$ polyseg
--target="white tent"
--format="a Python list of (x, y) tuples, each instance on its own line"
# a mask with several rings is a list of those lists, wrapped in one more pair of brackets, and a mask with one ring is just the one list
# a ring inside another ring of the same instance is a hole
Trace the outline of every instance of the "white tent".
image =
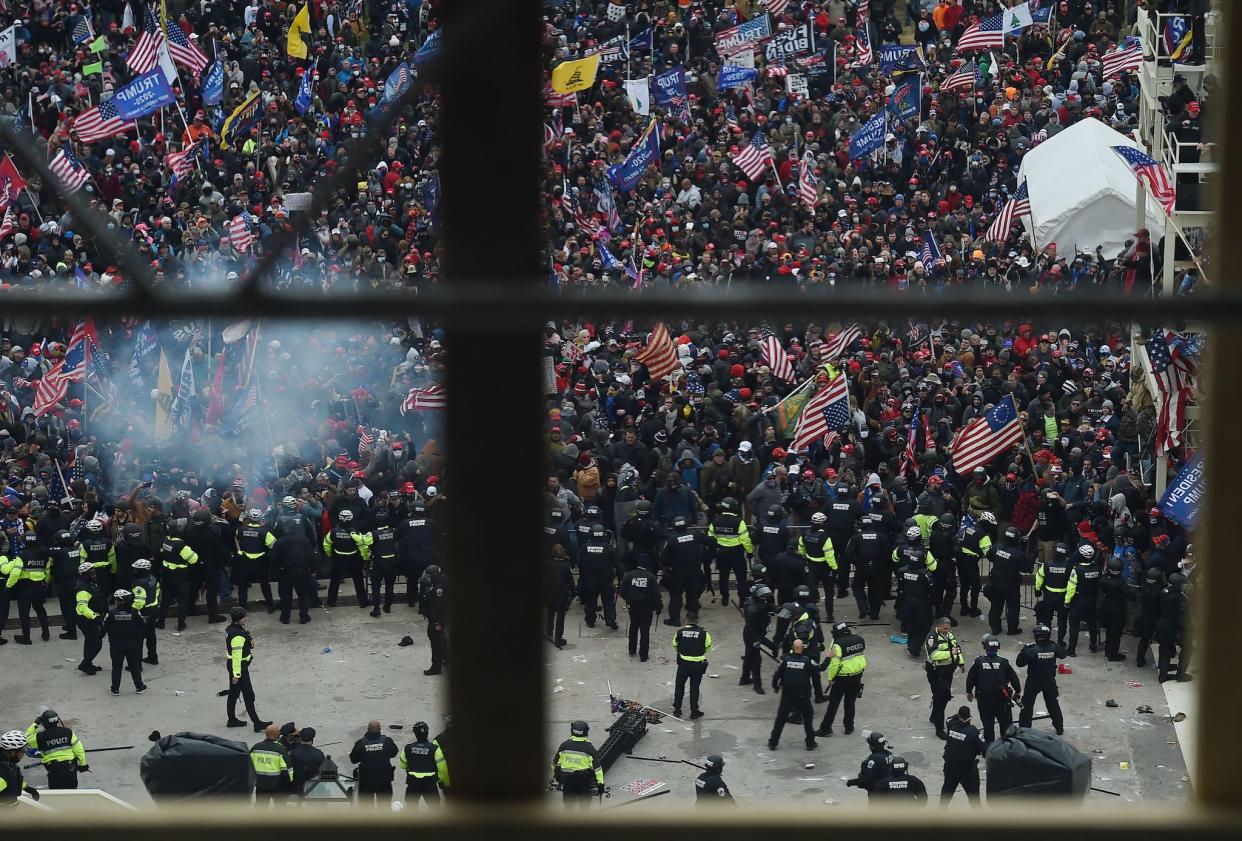
[[(1027, 180), (1032, 214), (1021, 219), (1037, 248), (1042, 249), (1051, 243), (1056, 243), (1058, 254), (1072, 256), (1075, 250), (1093, 252), (1100, 245), (1106, 258), (1116, 257), (1123, 249), (1125, 241), (1133, 238), (1136, 228), (1136, 179), (1131, 170), (1110, 147), (1118, 145), (1139, 146), (1134, 141), (1093, 118), (1087, 118), (1060, 132), (1031, 150), (1022, 159), (1018, 181)], [(1163, 215), (1157, 203), (1147, 195), (1146, 226), (1157, 241), (1163, 228)]]

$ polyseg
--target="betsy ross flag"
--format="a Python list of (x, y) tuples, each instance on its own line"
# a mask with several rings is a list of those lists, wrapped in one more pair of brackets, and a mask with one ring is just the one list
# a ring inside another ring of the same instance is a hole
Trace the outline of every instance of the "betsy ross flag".
[(169, 53), (176, 62), (186, 67), (195, 73), (200, 73), (209, 64), (209, 59), (197, 45), (186, 34), (177, 23), (166, 20), (165, 25)]
[(1002, 49), (1004, 45), (1003, 16), (998, 14), (983, 18), (966, 29), (959, 40), (956, 48), (958, 51), (992, 49)]
[(89, 337), (94, 332), (93, 325), (82, 321), (76, 328), (71, 338), (64, 357), (38, 381), (33, 409), (37, 417), (44, 415), (56, 404), (64, 399), (70, 382), (81, 382), (87, 374), (89, 348), (96, 344)]
[(443, 385), (437, 384), (422, 388), (411, 388), (399, 409), (402, 415), (412, 411), (441, 410), (446, 407), (447, 402)]
[(766, 169), (774, 164), (770, 149), (762, 131), (757, 131), (749, 143), (735, 154), (730, 154), (731, 160), (742, 169), (748, 179), (754, 181)]
[(1175, 189), (1162, 165), (1136, 148), (1129, 146), (1119, 145), (1111, 147), (1127, 164), (1136, 178), (1143, 182), (1151, 194), (1163, 208), (1166, 214), (1172, 214), (1176, 201)]
[(1127, 71), (1134, 70), (1140, 67), (1143, 59), (1141, 45), (1137, 37), (1127, 38), (1123, 45), (1104, 55), (1102, 59), (1103, 69), (1103, 78), (1106, 80)]
[(113, 101), (109, 99), (77, 116), (71, 126), (83, 143), (90, 143), (110, 138), (137, 127), (135, 122), (127, 122), (121, 118)]
[(794, 382), (795, 374), (793, 363), (777, 337), (770, 330), (766, 330), (761, 342), (762, 360), (771, 370), (773, 376), (785, 382)]
[(998, 456), (1023, 441), (1023, 433), (1012, 394), (1005, 396), (996, 406), (966, 424), (954, 439), (951, 448), (953, 470), (960, 476), (964, 476), (978, 466), (986, 465)]
[(143, 29), (125, 62), (134, 73), (139, 75), (150, 71), (158, 64), (160, 50), (163, 40), (159, 25), (149, 6), (144, 9)]
[(843, 373), (825, 385), (821, 386), (806, 404), (798, 418), (790, 448), (792, 450), (799, 450), (824, 437), (827, 433), (839, 430), (849, 422), (850, 410), (847, 379)]
[(238, 252), (244, 252), (248, 250), (254, 241), (254, 237), (249, 227), (248, 213), (242, 213), (232, 219), (228, 226), (230, 243)]
[(657, 322), (648, 338), (646, 345), (635, 357), (636, 361), (646, 366), (652, 379), (659, 380), (672, 374), (679, 368), (676, 351), (665, 325), (661, 322)]
[(1193, 392), (1198, 366), (1185, 339), (1172, 330), (1164, 330), (1150, 337), (1146, 345), (1151, 370), (1161, 397), (1155, 442), (1158, 451), (1167, 451), (1178, 446), (1181, 442), (1185, 423), (1185, 411), (1186, 405)]
[(802, 162), (797, 190), (798, 196), (808, 210), (813, 211), (818, 203), (817, 180), (813, 174), (808, 155)]
[(959, 89), (971, 89), (979, 83), (979, 71), (977, 62), (972, 59), (943, 81), (940, 86), (940, 91), (947, 91)]
[(849, 346), (862, 337), (862, 331), (855, 325), (851, 325), (838, 333), (830, 336), (828, 340), (819, 347), (819, 362), (830, 362), (842, 356)]
[(66, 193), (72, 193), (78, 191), (89, 180), (89, 173), (74, 154), (66, 142), (49, 164), (50, 169), (60, 180)]
[(1008, 237), (1014, 223), (1021, 217), (1031, 213), (1031, 208), (1027, 181), (1023, 180), (1011, 198), (1003, 206), (995, 219), (986, 232), (985, 237), (988, 241), (999, 242), (1005, 242)]

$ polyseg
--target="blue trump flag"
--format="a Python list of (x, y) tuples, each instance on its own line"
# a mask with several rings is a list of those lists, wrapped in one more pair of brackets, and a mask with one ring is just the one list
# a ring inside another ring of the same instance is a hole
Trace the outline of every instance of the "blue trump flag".
[(920, 111), (922, 80), (922, 74), (895, 84), (893, 93), (887, 99), (887, 108), (899, 121), (904, 121), (918, 115)]
[(758, 69), (732, 65), (724, 65), (721, 69), (718, 79), (718, 91), (745, 86), (758, 78)]
[(652, 87), (656, 104), (663, 108), (671, 115), (683, 121), (687, 120), (689, 115), (687, 91), (683, 66), (678, 66), (652, 78)]
[(441, 47), (440, 38), (441, 30), (436, 29), (418, 49), (413, 57), (413, 61), (416, 66), (421, 65), (438, 57), (440, 53)]
[(1049, 24), (1053, 7), (1052, 3), (1036, 9), (1032, 10), (1032, 22), (1035, 24)]
[(162, 69), (158, 68), (137, 76), (127, 85), (116, 91), (112, 100), (120, 118), (127, 121), (138, 119), (176, 101), (175, 95)]
[(1158, 507), (1164, 515), (1186, 528), (1195, 528), (1205, 492), (1203, 460), (1200, 453), (1196, 453), (1181, 470), (1174, 481), (1170, 483)]
[(223, 66), (221, 58), (217, 57), (207, 69), (203, 77), (202, 86), (202, 99), (205, 106), (217, 105), (222, 101), (224, 89), (224, 83)]
[(384, 85), (384, 98), (389, 101), (394, 101), (408, 90), (412, 83), (414, 77), (408, 63), (402, 62), (391, 72)]
[(315, 72), (313, 63), (305, 69), (294, 104), (295, 110), (301, 115), (305, 115), (312, 102), (313, 96), (313, 80)]
[(881, 112), (870, 119), (850, 138), (849, 151), (850, 160), (854, 160), (868, 155), (883, 146), (887, 124), (887, 112)]
[(609, 181), (618, 189), (624, 192), (630, 191), (638, 184), (647, 168), (659, 159), (659, 134), (656, 122), (653, 118), (636, 143), (623, 163), (609, 167), (607, 174)]
[(900, 70), (917, 69), (923, 65), (918, 56), (918, 44), (886, 44), (879, 47), (878, 62), (882, 74), (891, 75), (895, 69)]
[(609, 270), (624, 270), (623, 264), (613, 255), (609, 251), (602, 240), (596, 243), (600, 256), (603, 267)]

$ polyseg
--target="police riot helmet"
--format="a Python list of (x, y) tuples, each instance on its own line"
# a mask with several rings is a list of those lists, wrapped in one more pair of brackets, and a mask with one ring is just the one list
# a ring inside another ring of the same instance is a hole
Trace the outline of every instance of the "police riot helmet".
[[(67, 530), (62, 529), (56, 533), (56, 543), (60, 546), (68, 546), (72, 541), (72, 534)], [(130, 524), (135, 526), (138, 524)]]
[(605, 537), (606, 531), (602, 523), (596, 523), (591, 526), (590, 535), (592, 539), (601, 539)]
[(679, 530), (685, 530), (688, 526), (688, 521), (686, 517), (682, 515), (678, 515), (674, 519), (672, 523), (674, 529)]
[(1010, 526), (1005, 529), (1004, 534), (1005, 540), (1012, 543), (1018, 543), (1021, 539), (1021, 532), (1015, 526)]
[(902, 756), (898, 755), (893, 757), (891, 763), (891, 769), (896, 774), (902, 774), (907, 772), (908, 768), (908, 761)]
[(199, 524), (209, 523), (211, 520), (211, 513), (205, 508), (200, 508), (193, 512), (191, 518), (194, 523)]
[(922, 539), (922, 533), (920, 528), (916, 525), (905, 528), (905, 539), (913, 541)]
[(38, 718), (39, 722), (42, 723), (45, 727), (52, 726), (60, 722), (60, 715), (54, 710), (49, 708), (43, 711)]
[(389, 521), (389, 512), (382, 508), (375, 512), (374, 517), (376, 523), (385, 524)]
[(113, 592), (113, 597), (116, 601), (121, 602), (132, 599), (133, 595), (131, 591), (126, 589), (119, 589)]
[(866, 742), (873, 751), (878, 751), (885, 747), (887, 743), (883, 734), (877, 731), (873, 731), (866, 735)]
[(231, 608), (230, 611), (230, 618), (235, 622), (247, 616), (247, 610), (239, 605)]
[(646, 500), (641, 500), (637, 502), (635, 510), (638, 517), (646, 517), (651, 513), (652, 505), (650, 501)]
[(296, 506), (296, 500), (292, 495), (288, 495), (283, 498), (281, 502), (282, 506), (288, 509), (294, 509)]
[(132, 543), (139, 543), (142, 539), (142, 527), (136, 523), (127, 523), (123, 528), (122, 534), (125, 541)]
[(262, 512), (257, 508), (252, 508), (247, 511), (247, 519), (252, 522), (259, 522), (262, 518)]
[(24, 732), (14, 730), (0, 734), (0, 750), (12, 751), (25, 749), (27, 745), (27, 738)]
[(341, 511), (339, 515), (339, 519), (341, 523), (350, 523), (354, 518), (354, 512), (347, 508)]
[(588, 505), (585, 509), (585, 517), (589, 519), (601, 519), (601, 509), (596, 505)]
[(943, 526), (952, 527), (956, 525), (955, 517), (950, 513), (947, 512), (940, 515), (939, 520), (939, 524)]
[(86, 530), (92, 533), (98, 533), (102, 531), (103, 527), (103, 523), (97, 519), (90, 519), (85, 525)]
[(986, 650), (997, 650), (1000, 646), (1000, 640), (995, 635), (988, 633), (982, 639), (982, 644)]
[(761, 561), (755, 561), (750, 568), (750, 572), (753, 578), (758, 579), (764, 577), (767, 573), (767, 568)]
[(917, 527), (919, 522), (912, 517), (905, 519), (902, 525), (902, 529), (907, 529), (912, 526)]
[(184, 534), (188, 524), (188, 520), (182, 517), (170, 519), (167, 524), (167, 531), (174, 536), (178, 537)]
[(921, 514), (929, 514), (932, 508), (932, 504), (931, 500), (927, 498), (923, 498), (918, 501), (917, 506), (917, 512)]
[(1120, 573), (1123, 569), (1123, 564), (1120, 558), (1113, 557), (1108, 561), (1107, 570), (1110, 573)]
[(720, 504), (720, 510), (723, 512), (736, 512), (738, 505), (737, 500), (732, 497), (725, 497)]
[(86, 575), (94, 572), (94, 565), (88, 562), (83, 562), (79, 564), (78, 571), (79, 575)]
[(1078, 548), (1078, 554), (1086, 561), (1094, 560), (1096, 553), (1095, 547), (1087, 543), (1083, 543)]
[(424, 569), (423, 576), (429, 579), (441, 575), (441, 568), (437, 564), (432, 564)]
[(849, 635), (853, 631), (847, 622), (839, 622), (832, 627), (832, 635), (835, 640)]
[(1180, 589), (1186, 582), (1186, 576), (1179, 572), (1174, 572), (1168, 576), (1167, 582), (1169, 586), (1174, 589)]
[(1050, 627), (1046, 624), (1041, 623), (1034, 628), (1033, 635), (1036, 640), (1045, 640), (1050, 639), (1052, 632)]
[(722, 772), (724, 765), (724, 761), (722, 757), (718, 755), (708, 755), (705, 761), (705, 771), (710, 774), (714, 774), (718, 775)]
[(587, 722), (580, 720), (576, 720), (571, 723), (570, 730), (572, 736), (581, 737), (586, 737), (589, 733), (589, 726)]
[(1061, 558), (1068, 558), (1070, 551), (1070, 545), (1064, 542), (1060, 542), (1055, 545), (1054, 549), (1055, 555)]
[(131, 565), (134, 570), (146, 571), (151, 569), (152, 567), (151, 561), (147, 559), (137, 559)]
[(783, 519), (785, 515), (784, 507), (777, 505), (773, 505), (768, 508), (767, 515), (771, 521), (777, 522)]
[(424, 721), (418, 721), (412, 725), (412, 730), (416, 739), (421, 740), (425, 740), (429, 734), (429, 725)]
[(822, 512), (815, 512), (811, 518), (811, 523), (814, 525), (824, 525), (827, 521), (826, 515)]
[(794, 592), (795, 601), (801, 604), (810, 601), (812, 598), (812, 594), (810, 588), (806, 585), (799, 585)]
[(753, 593), (756, 598), (762, 599), (770, 597), (772, 595), (772, 591), (767, 585), (760, 584), (755, 587)]
[(558, 523), (564, 520), (565, 516), (565, 511), (559, 508), (555, 508), (550, 511), (550, 519), (554, 522)]
[(1156, 566), (1152, 566), (1147, 569), (1145, 577), (1147, 582), (1150, 584), (1162, 584), (1164, 580), (1164, 574), (1160, 567)]
[(982, 523), (994, 526), (998, 523), (995, 516), (992, 512), (986, 511), (980, 514), (978, 519)]

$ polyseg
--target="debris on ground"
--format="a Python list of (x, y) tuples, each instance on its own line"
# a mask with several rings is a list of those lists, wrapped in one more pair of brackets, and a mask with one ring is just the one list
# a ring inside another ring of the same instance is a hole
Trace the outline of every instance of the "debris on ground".
[(1150, 705), (1142, 704), (1144, 705), (1139, 705), (1136, 709), (1137, 712), (1141, 714), (1153, 714), (1153, 709)]
[(1119, 704), (1113, 699), (1107, 699), (1106, 702), (1106, 707), (1115, 708), (1119, 707)]
[(1145, 685), (1141, 682), (1133, 679), (1125, 681), (1126, 685), (1130, 688), (1140, 688)]
[(896, 634), (892, 634), (889, 638), (890, 642), (896, 644), (903, 644), (903, 645), (908, 643), (908, 638), (906, 635)]
[(332, 652), (333, 651), (332, 647), (329, 645), (323, 648), (322, 651), (323, 654), (328, 654)]
[(662, 722), (663, 714), (637, 701), (625, 699), (610, 693), (610, 708), (612, 713), (616, 714), (627, 711), (644, 712), (648, 723), (655, 724)]
[(1065, 675), (1072, 674), (1073, 672), (1072, 667), (1065, 664), (1058, 664), (1057, 669), (1058, 674)]
[(1187, 715), (1183, 712), (1179, 712), (1174, 715), (1166, 717), (1172, 722), (1175, 723), (1180, 723), (1187, 719)]
[(406, 647), (414, 645), (414, 642), (410, 636), (407, 635), (402, 637), (398, 644), (401, 647)]

